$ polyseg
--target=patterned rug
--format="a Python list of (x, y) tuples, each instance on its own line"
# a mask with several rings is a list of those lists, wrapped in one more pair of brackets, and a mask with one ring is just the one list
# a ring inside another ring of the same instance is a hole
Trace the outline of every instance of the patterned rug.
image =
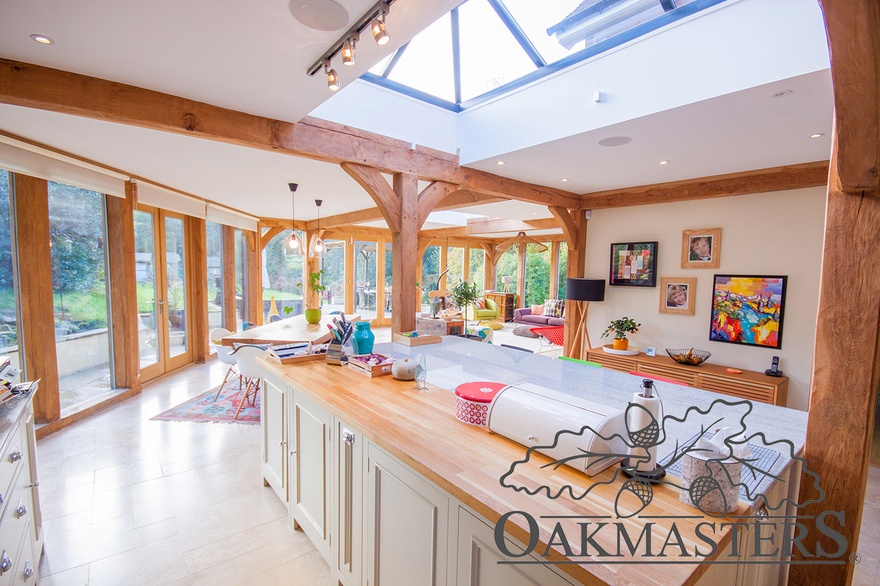
[(259, 394), (255, 402), (256, 406), (252, 406), (249, 401), (244, 404), (237, 419), (233, 420), (235, 413), (243, 394), (238, 388), (239, 384), (237, 377), (233, 380), (228, 381), (216, 402), (214, 400), (218, 386), (152, 418), (152, 420), (172, 421), (213, 422), (255, 424), (260, 424), (260, 401)]

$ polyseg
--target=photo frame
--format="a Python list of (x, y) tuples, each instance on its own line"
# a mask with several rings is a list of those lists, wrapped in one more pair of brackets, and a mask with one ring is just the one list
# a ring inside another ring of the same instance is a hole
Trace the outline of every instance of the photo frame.
[(709, 340), (776, 349), (781, 348), (787, 276), (718, 275), (714, 277)]
[(661, 278), (659, 310), (662, 313), (681, 315), (695, 315), (696, 287), (696, 278), (666, 277)]
[(656, 273), (658, 242), (616, 243), (611, 244), (610, 276), (609, 285), (615, 286), (656, 287)]
[(716, 269), (720, 267), (721, 247), (721, 228), (706, 228), (693, 230), (683, 230), (682, 235), (681, 268), (711, 268)]

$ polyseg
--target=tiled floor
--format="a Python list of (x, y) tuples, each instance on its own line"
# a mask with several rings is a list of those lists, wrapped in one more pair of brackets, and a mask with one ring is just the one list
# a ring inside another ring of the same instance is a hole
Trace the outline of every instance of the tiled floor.
[(285, 584), (330, 584), (328, 567), (303, 533), (289, 529), (286, 510), (270, 488), (264, 488), (260, 471), (260, 433), (259, 426), (153, 421), (149, 418), (220, 383), (224, 373), (223, 365), (215, 361), (208, 366), (191, 366), (145, 387), (143, 394), (38, 442), (38, 458), (46, 542), (41, 568), (43, 586), (166, 584)]

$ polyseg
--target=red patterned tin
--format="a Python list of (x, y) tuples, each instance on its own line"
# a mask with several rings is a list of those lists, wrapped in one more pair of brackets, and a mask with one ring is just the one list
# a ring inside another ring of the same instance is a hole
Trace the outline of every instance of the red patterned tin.
[(455, 389), (456, 401), (455, 414), (456, 418), (465, 423), (472, 425), (486, 427), (489, 407), (492, 401), (499, 391), (509, 385), (501, 383), (482, 381), (476, 381), (461, 384)]

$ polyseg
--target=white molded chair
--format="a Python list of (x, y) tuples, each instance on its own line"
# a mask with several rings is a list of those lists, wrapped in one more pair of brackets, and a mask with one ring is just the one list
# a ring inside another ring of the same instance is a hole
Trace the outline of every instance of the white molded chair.
[(245, 390), (234, 417), (235, 420), (248, 397), (251, 399), (251, 405), (255, 405), (255, 401), (260, 389), (262, 371), (262, 367), (257, 363), (257, 357), (266, 356), (270, 356), (274, 354), (269, 350), (265, 350), (257, 346), (250, 346), (246, 345), (238, 348), (231, 355), (236, 359), (240, 376), (245, 379)]
[(234, 356), (231, 355), (233, 350), (228, 346), (218, 345), (213, 342), (234, 333), (227, 329), (221, 327), (212, 329), (209, 334), (212, 345), (215, 347), (219, 362), (230, 365), (215, 397), (214, 402), (218, 399), (221, 392), (230, 375), (236, 376), (237, 370), (237, 362)]

